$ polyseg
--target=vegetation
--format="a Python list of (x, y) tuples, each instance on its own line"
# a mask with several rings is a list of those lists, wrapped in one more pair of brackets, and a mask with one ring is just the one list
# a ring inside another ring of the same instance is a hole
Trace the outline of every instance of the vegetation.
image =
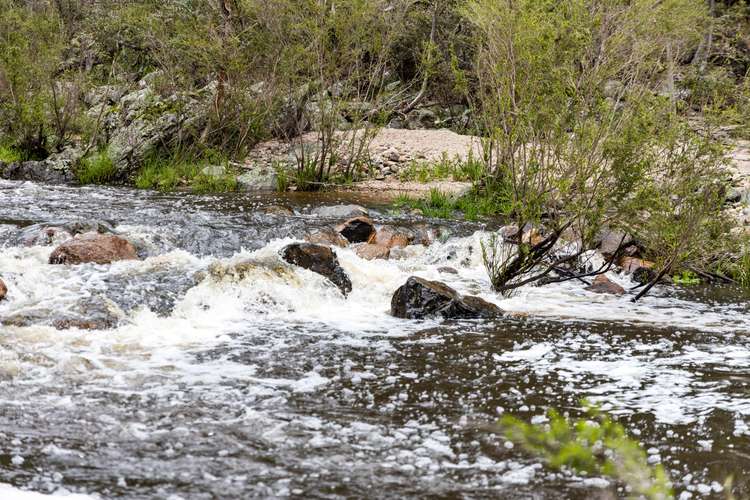
[(114, 180), (117, 174), (115, 166), (105, 150), (95, 155), (83, 159), (76, 168), (76, 176), (80, 184), (103, 184)]
[(633, 498), (662, 499), (674, 498), (668, 475), (661, 465), (649, 466), (646, 453), (638, 442), (628, 437), (622, 425), (614, 421), (591, 405), (585, 404), (585, 418), (576, 419), (563, 417), (552, 409), (548, 415), (549, 422), (544, 424), (530, 424), (511, 416), (506, 416), (501, 419), (500, 425), (508, 439), (545, 461), (548, 466), (555, 469), (568, 469), (585, 476), (603, 476), (611, 478), (627, 487), (629, 496)]
[(237, 190), (237, 179), (226, 167), (226, 161), (222, 161), (220, 157), (208, 153), (201, 159), (196, 159), (191, 155), (177, 155), (170, 157), (164, 157), (154, 156), (148, 159), (135, 179), (135, 186), (141, 189), (154, 189), (167, 192), (179, 189), (189, 189), (195, 192), (203, 193), (210, 192), (228, 192)]

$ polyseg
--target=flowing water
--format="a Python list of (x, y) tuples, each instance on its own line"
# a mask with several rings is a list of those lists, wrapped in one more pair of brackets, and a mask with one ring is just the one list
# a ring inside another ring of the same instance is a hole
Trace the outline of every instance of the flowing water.
[[(333, 222), (308, 215), (313, 204), (336, 204), (337, 198), (286, 198), (299, 215), (284, 217), (262, 213), (261, 206), (280, 201), (272, 197), (167, 195), (113, 188), (73, 188), (0, 181), (0, 275), (10, 290), (0, 312), (0, 498), (38, 498), (37, 494), (78, 493), (87, 498), (226, 499), (288, 496), (306, 498), (598, 498), (617, 488), (601, 480), (551, 472), (503, 439), (492, 424), (503, 412), (542, 422), (549, 407), (575, 414), (582, 398), (593, 400), (617, 417), (648, 450), (650, 462), (663, 462), (681, 498), (725, 498), (722, 484), (731, 474), (737, 498), (750, 498), (750, 314), (747, 297), (735, 289), (662, 287), (635, 306), (626, 298), (590, 294), (576, 282), (524, 289), (508, 300), (491, 292), (481, 264), (479, 244), (486, 228), (476, 224), (432, 223), (444, 236), (430, 247), (412, 246), (390, 261), (364, 261), (348, 249), (336, 250), (355, 290), (345, 299), (320, 276), (281, 262), (279, 250), (309, 229)], [(390, 295), (412, 275), (444, 281), (460, 291), (480, 295), (513, 314), (496, 321), (404, 321), (389, 316)], [(106, 224), (136, 244), (143, 260), (102, 265), (54, 266), (46, 264), (57, 237), (33, 240), (43, 226), (73, 222)], [(105, 330), (57, 329), (55, 320), (103, 315), (117, 327)], [(424, 221), (390, 215), (374, 202), (375, 221), (413, 225)], [(439, 266), (455, 267), (460, 274), (439, 274)], [(628, 278), (612, 274), (611, 278), (628, 287)]]

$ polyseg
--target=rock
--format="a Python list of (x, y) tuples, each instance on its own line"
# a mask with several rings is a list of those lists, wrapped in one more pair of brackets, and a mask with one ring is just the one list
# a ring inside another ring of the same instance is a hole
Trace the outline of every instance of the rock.
[(67, 167), (65, 162), (56, 162), (52, 160), (46, 160), (44, 161), (30, 161), (11, 163), (6, 163), (0, 162), (0, 178), (12, 180), (20, 180), (51, 184), (70, 184), (76, 182), (76, 177), (72, 170)]
[(249, 191), (256, 191), (269, 192), (276, 191), (278, 186), (278, 179), (276, 173), (267, 169), (254, 169), (248, 171), (237, 177), (237, 183), (240, 190)]
[(442, 283), (431, 281), (416, 277), (410, 277), (405, 284), (394, 293), (391, 303), (391, 314), (396, 317), (410, 319), (420, 319), (437, 316), (447, 319), (467, 319), (496, 317), (502, 315), (502, 311), (495, 305), (473, 296), (462, 296), (453, 289)]
[(27, 227), (23, 229), (18, 237), (17, 242), (25, 246), (30, 246), (39, 245), (43, 246), (55, 244), (59, 245), (76, 235), (89, 232), (94, 232), (103, 234), (114, 232), (113, 226), (107, 222), (101, 221), (85, 221), (58, 222), (35, 224)]
[(600, 252), (606, 257), (611, 257), (617, 250), (621, 243), (623, 247), (627, 247), (633, 243), (633, 238), (621, 231), (612, 231), (606, 230), (601, 235), (601, 243), (599, 247)]
[(457, 275), (459, 274), (457, 270), (451, 267), (445, 266), (437, 268), (437, 271), (444, 274), (450, 274)]
[(201, 170), (201, 174), (208, 177), (212, 177), (219, 178), (225, 176), (227, 173), (227, 168), (221, 165), (210, 165), (205, 167)]
[(315, 230), (304, 237), (306, 242), (322, 245), (334, 245), (342, 248), (348, 246), (349, 242), (340, 234), (333, 229), (328, 227)]
[(643, 284), (651, 282), (656, 278), (657, 274), (654, 268), (655, 264), (649, 261), (632, 257), (624, 257), (619, 260), (618, 264), (626, 274), (631, 275), (632, 279), (637, 282)]
[(262, 208), (263, 212), (270, 215), (289, 216), (294, 216), (295, 214), (294, 210), (290, 207), (282, 205), (270, 205)]
[(414, 233), (404, 228), (399, 228), (391, 226), (383, 226), (376, 231), (375, 243), (381, 245), (391, 248), (405, 247), (409, 245), (414, 241), (415, 237)]
[(369, 216), (368, 210), (362, 206), (349, 204), (351, 205), (324, 206), (315, 208), (311, 212), (311, 214), (321, 217), (341, 219), (365, 216)]
[(281, 252), (282, 258), (287, 262), (309, 270), (325, 277), (340, 289), (345, 296), (352, 290), (352, 284), (349, 278), (343, 269), (339, 264), (336, 254), (330, 247), (308, 243), (294, 243), (283, 248)]
[(0, 279), (0, 301), (2, 301), (6, 297), (8, 290), (6, 284), (2, 281), (4, 280)]
[(363, 245), (359, 246), (355, 249), (355, 253), (361, 258), (368, 260), (383, 259), (388, 259), (390, 255), (390, 248), (386, 246), (378, 244), (370, 244), (368, 243)]
[(350, 219), (336, 227), (336, 231), (339, 233), (350, 242), (353, 243), (369, 242), (375, 237), (376, 231), (372, 221), (372, 220), (367, 217), (361, 216)]
[(594, 293), (607, 294), (622, 295), (626, 293), (625, 289), (619, 285), (613, 282), (603, 274), (596, 277), (590, 286), (587, 287), (586, 290)]
[(135, 247), (125, 239), (111, 234), (101, 234), (93, 232), (88, 232), (64, 242), (53, 251), (49, 258), (49, 264), (77, 264), (88, 263), (107, 264), (115, 261), (126, 260), (137, 260), (138, 258)]

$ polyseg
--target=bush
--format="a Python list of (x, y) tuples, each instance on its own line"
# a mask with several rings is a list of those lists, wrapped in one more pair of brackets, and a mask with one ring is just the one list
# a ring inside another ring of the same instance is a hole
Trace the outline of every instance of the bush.
[(115, 179), (117, 172), (116, 167), (106, 152), (101, 152), (93, 156), (86, 158), (80, 161), (76, 169), (76, 176), (80, 184), (104, 184)]

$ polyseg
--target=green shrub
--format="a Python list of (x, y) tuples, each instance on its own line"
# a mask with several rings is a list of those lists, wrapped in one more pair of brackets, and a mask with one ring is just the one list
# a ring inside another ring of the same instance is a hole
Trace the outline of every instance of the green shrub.
[(83, 159), (79, 163), (76, 169), (76, 176), (80, 184), (104, 184), (115, 179), (117, 172), (116, 167), (106, 152), (101, 152), (92, 156)]
[(501, 418), (500, 425), (508, 439), (544, 461), (553, 469), (571, 469), (580, 475), (609, 477), (626, 485), (634, 498), (642, 497), (655, 500), (664, 500), (673, 498), (672, 486), (665, 470), (661, 465), (651, 466), (648, 462), (646, 453), (637, 441), (628, 437), (623, 426), (584, 402), (585, 418), (578, 419), (567, 418), (552, 410), (548, 414), (549, 422), (545, 424), (531, 424), (511, 416)]
[(5, 146), (0, 146), (0, 162), (7, 163), (13, 163), (23, 161), (23, 156), (21, 152), (14, 148)]

